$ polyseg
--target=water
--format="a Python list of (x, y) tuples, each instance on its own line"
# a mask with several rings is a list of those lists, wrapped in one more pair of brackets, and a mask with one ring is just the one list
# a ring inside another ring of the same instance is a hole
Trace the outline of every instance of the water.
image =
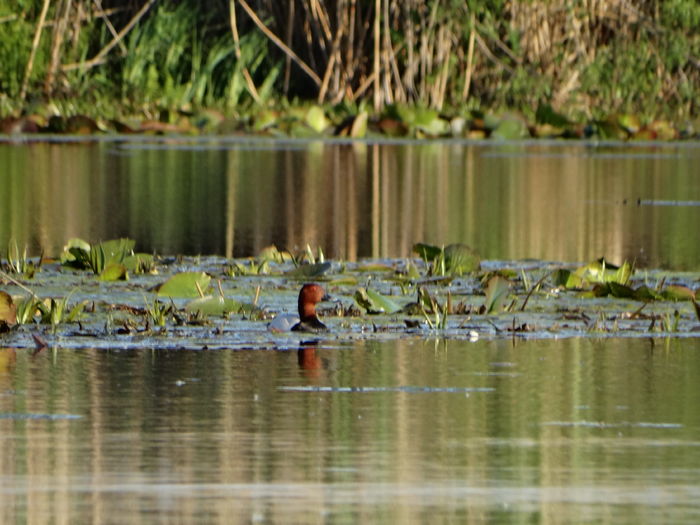
[(491, 522), (616, 523), (697, 523), (700, 518), (700, 385), (700, 344), (697, 339), (571, 339), (560, 341), (445, 341), (409, 338), (396, 341), (324, 342), (295, 351), (48, 350), (35, 355), (29, 350), (0, 349), (0, 521), (4, 523), (167, 522), (392, 523)]
[(407, 257), (414, 243), (468, 243), (488, 259), (530, 258), (566, 261), (587, 261), (603, 256), (612, 261), (637, 260), (637, 266), (697, 271), (700, 267), (700, 245), (696, 242), (700, 216), (700, 144), (544, 142), (509, 143), (419, 142), (354, 143), (230, 138), (186, 138), (124, 137), (80, 142), (0, 142), (0, 251), (13, 239), (28, 246), (32, 254), (58, 255), (67, 239), (78, 236), (93, 242), (126, 235), (137, 240), (137, 249), (146, 252), (251, 256), (270, 244), (294, 250), (320, 246), (329, 257), (351, 260), (363, 257)]
[[(235, 321), (227, 325), (218, 350), (183, 350), (183, 329), (150, 339), (129, 338), (117, 349), (109, 337), (61, 347), (62, 337), (80, 338), (81, 329), (67, 336), (39, 330), (55, 347), (38, 352), (1, 346), (18, 340), (29, 346), (31, 327), (0, 338), (0, 523), (170, 522), (253, 523), (511, 523), (696, 523), (700, 521), (700, 341), (689, 326), (684, 338), (605, 338), (446, 340), (425, 333), (364, 334), (358, 340), (340, 330), (329, 339), (297, 349), (295, 339), (267, 334), (262, 323)], [(0, 254), (12, 238), (35, 254), (57, 255), (71, 236), (94, 241), (123, 236), (135, 238), (140, 252), (252, 256), (271, 243), (291, 249), (320, 246), (328, 257), (343, 259), (409, 256), (414, 242), (466, 242), (488, 259), (587, 261), (604, 255), (610, 260), (635, 259), (640, 267), (700, 271), (699, 144), (479, 143), (359, 143), (132, 137), (61, 143), (0, 142)], [(98, 294), (96, 281), (67, 273), (78, 281), (76, 294)], [(236, 346), (226, 344), (244, 324), (248, 330)], [(119, 288), (136, 294), (137, 278)], [(211, 339), (218, 333), (211, 326), (200, 329)]]

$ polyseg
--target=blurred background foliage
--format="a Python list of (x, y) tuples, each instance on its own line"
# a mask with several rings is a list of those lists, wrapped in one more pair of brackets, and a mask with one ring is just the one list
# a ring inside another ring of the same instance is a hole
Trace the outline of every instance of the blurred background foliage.
[(539, 0), (288, 0), (215, 0), (204, 2), (193, 0), (17, 0), (0, 4), (0, 115), (26, 113), (49, 103), (53, 112), (98, 114), (103, 117), (132, 114), (157, 118), (162, 110), (186, 111), (206, 107), (233, 113), (294, 98), (328, 104), (365, 105), (379, 112), (389, 104), (415, 104), (441, 110), (515, 109), (531, 117), (543, 103), (572, 119), (592, 119), (618, 112), (632, 112), (650, 118), (660, 116), (677, 120), (697, 117), (700, 86), (700, 3), (695, 0)]

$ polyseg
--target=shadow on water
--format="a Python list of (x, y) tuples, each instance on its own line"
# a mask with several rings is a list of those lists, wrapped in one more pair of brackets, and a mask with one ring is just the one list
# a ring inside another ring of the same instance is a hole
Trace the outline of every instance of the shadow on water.
[(95, 241), (124, 236), (136, 239), (141, 252), (252, 256), (271, 243), (291, 249), (320, 245), (329, 257), (353, 260), (362, 257), (406, 257), (415, 242), (443, 243), (462, 242), (475, 247), (485, 259), (535, 258), (548, 260), (585, 261), (604, 255), (611, 261), (636, 260), (639, 266), (698, 270), (700, 247), (692, 240), (700, 220), (700, 206), (681, 205), (700, 201), (696, 170), (700, 149), (696, 143), (650, 144), (530, 142), (520, 143), (409, 142), (348, 142), (246, 140), (132, 137), (94, 142), (28, 143), (0, 143), (0, 236), (0, 248), (12, 238), (29, 245), (34, 253), (58, 254), (67, 239), (76, 236)]

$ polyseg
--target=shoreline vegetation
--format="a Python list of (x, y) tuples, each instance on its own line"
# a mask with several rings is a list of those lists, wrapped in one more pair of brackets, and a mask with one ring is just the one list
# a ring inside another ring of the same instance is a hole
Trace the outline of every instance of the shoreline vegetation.
[(15, 134), (43, 132), (81, 134), (108, 132), (211, 134), (249, 133), (297, 137), (334, 136), (447, 137), (513, 139), (536, 137), (662, 140), (700, 138), (700, 4), (693, 0), (618, 0), (533, 1), (503, 0), (289, 0), (220, 0), (211, 2), (155, 0), (21, 0), (0, 8), (0, 133)]

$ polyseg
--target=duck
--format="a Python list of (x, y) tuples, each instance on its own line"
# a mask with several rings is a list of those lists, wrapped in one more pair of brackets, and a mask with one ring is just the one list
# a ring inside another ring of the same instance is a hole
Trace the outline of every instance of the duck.
[(314, 283), (308, 283), (303, 285), (300, 291), (298, 299), (298, 315), (294, 314), (280, 314), (273, 319), (268, 326), (268, 329), (273, 332), (285, 332), (290, 330), (297, 332), (308, 332), (315, 333), (328, 331), (327, 326), (320, 321), (316, 313), (316, 304), (320, 302), (330, 300), (322, 286)]

